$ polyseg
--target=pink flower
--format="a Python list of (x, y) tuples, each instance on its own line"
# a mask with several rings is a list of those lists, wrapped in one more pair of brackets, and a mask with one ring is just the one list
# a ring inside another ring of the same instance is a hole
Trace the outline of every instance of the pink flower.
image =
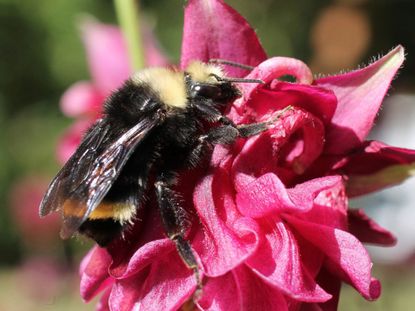
[[(372, 263), (361, 242), (392, 245), (395, 241), (393, 236), (373, 222), (361, 211), (348, 210), (348, 197), (374, 191), (400, 182), (405, 178), (404, 174), (390, 178), (392, 172), (398, 171), (415, 160), (414, 151), (390, 147), (382, 143), (365, 141), (390, 83), (404, 59), (402, 47), (397, 47), (384, 57), (364, 68), (345, 74), (315, 80), (308, 67), (299, 60), (281, 57), (267, 58), (253, 30), (239, 14), (220, 0), (190, 0), (186, 6), (181, 68), (193, 59), (207, 61), (212, 58), (219, 58), (256, 66), (247, 77), (265, 80), (265, 85), (241, 85), (243, 97), (235, 102), (228, 114), (238, 124), (272, 120), (272, 126), (268, 131), (246, 140), (241, 139), (231, 146), (216, 146), (207, 171), (187, 175), (182, 184), (187, 209), (196, 211), (188, 237), (199, 260), (204, 284), (202, 295), (195, 305), (201, 310), (336, 310), (341, 282), (349, 283), (367, 300), (377, 299), (380, 294), (380, 282), (371, 276)], [(146, 210), (125, 238), (112, 242), (107, 249), (94, 247), (85, 258), (81, 266), (81, 295), (86, 301), (103, 291), (98, 310), (176, 310), (192, 297), (196, 284), (194, 276), (179, 257), (172, 242), (165, 237), (154, 201), (149, 203)], [(285, 75), (295, 76), (296, 83), (281, 82), (277, 79)], [(228, 67), (229, 76), (243, 76), (246, 72)]]
[(59, 239), (56, 238), (59, 231), (60, 223), (59, 215), (56, 214), (46, 218), (39, 218), (38, 213), (38, 207), (47, 188), (48, 182), (46, 178), (37, 176), (30, 176), (23, 179), (14, 184), (10, 192), (10, 212), (17, 230), (26, 246), (31, 249), (42, 250), (50, 248), (52, 244), (59, 243)]
[[(85, 131), (99, 116), (104, 99), (113, 91), (117, 88), (132, 74), (132, 70), (128, 60), (126, 45), (120, 31), (117, 27), (100, 23), (92, 19), (88, 19), (83, 22), (82, 27), (82, 38), (86, 47), (86, 52), (92, 78), (92, 81), (80, 81), (71, 86), (62, 96), (60, 105), (63, 112), (67, 117), (77, 118), (77, 121), (67, 130), (58, 146), (57, 157), (61, 163), (65, 163), (76, 149)], [(166, 58), (160, 51), (158, 44), (150, 30), (146, 25), (142, 25), (145, 50), (145, 57), (147, 66), (166, 66), (168, 62)]]

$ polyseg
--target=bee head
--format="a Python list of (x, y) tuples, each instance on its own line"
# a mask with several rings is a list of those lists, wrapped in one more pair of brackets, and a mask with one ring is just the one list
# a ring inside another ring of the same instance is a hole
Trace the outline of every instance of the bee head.
[(185, 72), (185, 78), (188, 95), (190, 99), (199, 99), (203, 98), (210, 99), (218, 104), (226, 104), (241, 96), (241, 94), (233, 82), (226, 78), (221, 67), (217, 65), (203, 63), (195, 61), (188, 66)]

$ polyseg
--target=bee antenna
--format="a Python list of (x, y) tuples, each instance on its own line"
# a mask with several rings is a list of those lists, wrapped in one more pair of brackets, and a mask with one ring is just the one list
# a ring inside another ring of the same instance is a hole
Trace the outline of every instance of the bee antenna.
[(253, 79), (235, 78), (223, 78), (222, 80), (226, 82), (243, 83), (253, 83), (264, 84), (266, 83), (262, 80), (258, 79)]
[(220, 59), (210, 59), (209, 62), (210, 63), (227, 65), (243, 69), (251, 71), (255, 68), (252, 66), (247, 65), (238, 63), (236, 62)]
[(218, 80), (216, 81), (225, 82), (244, 83), (253, 83), (264, 84), (266, 83), (262, 80), (258, 79), (254, 79), (236, 78), (227, 78), (221, 77), (213, 73), (209, 74), (209, 76), (212, 76), (216, 78)]

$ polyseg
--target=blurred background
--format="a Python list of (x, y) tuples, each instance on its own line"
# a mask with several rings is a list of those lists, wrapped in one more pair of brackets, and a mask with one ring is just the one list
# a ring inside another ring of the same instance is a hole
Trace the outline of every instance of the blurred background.
[[(57, 157), (56, 147), (65, 130), (75, 121), (61, 113), (59, 102), (66, 89), (77, 81), (91, 79), (85, 48), (81, 39), (79, 24), (82, 16), (89, 15), (104, 23), (116, 24), (113, 2), (109, 0), (44, 0), (32, 1), (0, 0), (0, 310), (94, 310), (94, 304), (83, 304), (78, 293), (79, 282), (76, 271), (79, 261), (91, 245), (89, 241), (77, 240), (64, 243), (58, 237), (59, 219), (53, 216), (40, 220), (37, 215), (39, 202), (48, 183), (60, 167)], [(334, 73), (344, 69), (351, 69), (389, 51), (393, 47), (401, 43), (406, 49), (407, 60), (387, 99), (372, 137), (397, 146), (415, 148), (414, 98), (415, 94), (415, 31), (413, 25), (415, 1), (406, 0), (300, 0), (294, 1), (272, 0), (226, 0), (239, 11), (257, 31), (268, 55), (292, 56), (306, 61), (315, 73)], [(383, 294), (378, 302), (368, 303), (349, 287), (344, 288), (340, 302), (340, 310), (410, 310), (415, 304), (415, 214), (414, 180), (410, 180), (404, 186), (354, 201), (352, 205), (362, 207), (382, 225), (394, 232), (399, 238), (398, 246), (388, 249), (371, 249), (375, 263), (375, 276), (382, 280)], [(180, 52), (184, 0), (142, 0), (140, 4), (148, 29), (153, 30), (163, 52), (174, 64), (178, 62)]]

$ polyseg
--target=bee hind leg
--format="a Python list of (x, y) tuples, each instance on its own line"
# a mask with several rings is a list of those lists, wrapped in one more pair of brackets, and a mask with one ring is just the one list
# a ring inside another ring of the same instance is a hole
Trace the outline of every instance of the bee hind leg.
[(180, 205), (179, 195), (175, 191), (171, 189), (174, 182), (167, 179), (162, 176), (155, 181), (155, 190), (161, 217), (164, 228), (167, 235), (176, 245), (176, 247), (180, 256), (189, 269), (193, 270), (196, 279), (197, 287), (192, 299), (196, 300), (200, 297), (202, 285), (198, 264), (190, 243), (184, 237), (186, 226), (186, 221), (185, 217), (186, 213)]

